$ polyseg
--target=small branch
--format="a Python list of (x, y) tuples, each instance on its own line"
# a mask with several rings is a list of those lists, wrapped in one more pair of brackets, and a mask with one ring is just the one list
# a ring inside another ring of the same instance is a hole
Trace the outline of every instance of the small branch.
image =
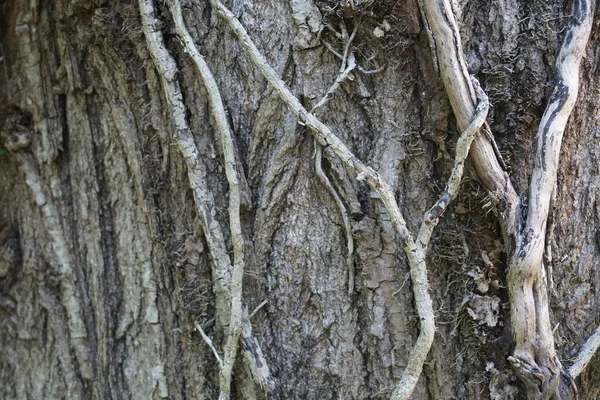
[(259, 304), (246, 319), (251, 320), (258, 311), (264, 307), (268, 302), (269, 301), (265, 300)]
[[(339, 195), (322, 169), (321, 165), (322, 161), (322, 150), (320, 145), (315, 139), (315, 169), (318, 177), (327, 189), (335, 201), (341, 216), (346, 234), (347, 248), (348, 293), (352, 296), (354, 289), (354, 244), (349, 217), (345, 206)], [(348, 77), (351, 72), (356, 66), (354, 54), (348, 54), (351, 42), (357, 31), (357, 26), (355, 25), (352, 35), (348, 37), (345, 25), (346, 24), (342, 23), (342, 38), (347, 41), (339, 73), (334, 83), (322, 98), (310, 111), (311, 114), (315, 114), (316, 110), (326, 104), (341, 85)]]
[(348, 61), (347, 67), (338, 75), (334, 83), (319, 102), (311, 109), (310, 113), (314, 114), (316, 110), (326, 104), (330, 99), (333, 94), (337, 91), (340, 86), (348, 77), (351, 72), (356, 66), (355, 58), (353, 54), (350, 54)]
[(440, 217), (452, 200), (456, 197), (462, 178), (465, 162), (471, 146), (476, 134), (485, 123), (489, 109), (489, 98), (481, 88), (476, 78), (472, 77), (477, 96), (479, 102), (472, 122), (461, 135), (458, 140), (456, 146), (456, 151), (453, 170), (446, 186), (442, 194), (438, 200), (425, 215), (419, 232), (417, 241), (425, 248), (427, 247), (432, 233), (439, 220)]
[(196, 321), (194, 321), (195, 326), (196, 328), (200, 333), (205, 342), (210, 348), (212, 350), (219, 365), (219, 368), (222, 369), (223, 367), (223, 362), (216, 349), (213, 344), (212, 340), (206, 334), (203, 330), (200, 324)]
[(342, 35), (342, 39), (345, 41), (344, 50), (342, 57), (342, 63), (340, 67), (340, 75), (346, 69), (346, 65), (349, 55), (351, 44), (355, 37), (358, 30), (358, 24), (355, 22), (353, 30), (349, 37), (347, 31), (344, 21), (342, 19), (341, 25)]
[(315, 141), (316, 152), (315, 157), (315, 169), (318, 177), (327, 189), (332, 197), (334, 198), (340, 212), (346, 233), (347, 247), (347, 259), (348, 281), (348, 294), (352, 296), (354, 288), (354, 244), (350, 222), (346, 208), (343, 202), (328, 178), (322, 169), (321, 163), (322, 161), (322, 150), (320, 145)]
[(600, 346), (600, 325), (582, 347), (575, 361), (571, 366), (568, 371), (572, 378), (575, 378), (581, 374), (581, 373), (586, 367)]
[(385, 65), (382, 66), (372, 70), (367, 70), (360, 66), (358, 66), (358, 70), (362, 73), (366, 75), (376, 74), (381, 72), (385, 69)]
[(344, 22), (341, 23), (342, 31), (341, 38), (346, 40), (345, 48), (342, 56), (334, 50), (330, 45), (325, 42), (324, 43), (329, 50), (337, 56), (341, 58), (341, 64), (339, 72), (334, 83), (318, 103), (311, 109), (310, 113), (315, 115), (315, 111), (327, 103), (340, 86), (348, 77), (352, 70), (356, 68), (356, 61), (353, 53), (349, 53), (350, 45), (356, 34), (357, 30), (357, 26), (356, 24), (350, 37), (348, 37), (347, 31)]
[(322, 41), (323, 45), (334, 55), (341, 60), (345, 60), (344, 59), (343, 55), (339, 53), (334, 49), (332, 45), (327, 42), (323, 40)]

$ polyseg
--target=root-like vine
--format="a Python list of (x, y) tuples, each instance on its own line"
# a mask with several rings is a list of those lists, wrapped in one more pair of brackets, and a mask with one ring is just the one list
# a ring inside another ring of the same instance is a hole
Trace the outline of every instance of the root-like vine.
[[(527, 219), (523, 225), (520, 220), (520, 201), (507, 175), (502, 170), (490, 139), (491, 132), (475, 141), (472, 156), (480, 180), (498, 201), (499, 215), (509, 257), (508, 282), (511, 310), (511, 326), (515, 341), (515, 348), (509, 360), (526, 389), (529, 399), (546, 399), (569, 391), (558, 388), (562, 384), (570, 386), (571, 379), (561, 379), (562, 368), (556, 354), (550, 321), (545, 272), (542, 266), (550, 201), (555, 184), (562, 136), (577, 96), (579, 66), (591, 31), (593, 2), (589, 0), (575, 0), (570, 23), (557, 59), (554, 91), (550, 98), (538, 130), (534, 167), (530, 183)], [(449, 1), (420, 0), (420, 5), (430, 37), (430, 42), (439, 71), (459, 126), (464, 126), (473, 114), (472, 87), (467, 75), (459, 32)]]
[[(222, 303), (228, 303), (228, 307), (216, 311), (222, 321), (228, 321), (223, 359), (220, 363), (219, 383), (221, 400), (230, 399), (232, 372), (236, 357), (238, 342), (242, 342), (244, 359), (249, 368), (254, 379), (265, 391), (273, 390), (274, 382), (270, 375), (268, 367), (258, 344), (252, 336), (252, 331), (248, 315), (241, 302), (244, 265), (244, 242), (241, 228), (240, 213), (241, 191), (236, 169), (234, 145), (216, 81), (185, 27), (179, 2), (175, 0), (168, 2), (169, 7), (174, 19), (177, 33), (194, 62), (207, 89), (213, 115), (215, 119), (223, 150), (229, 189), (229, 222), (232, 239), (234, 262), (232, 267), (220, 226), (213, 218), (214, 200), (207, 188), (205, 170), (185, 117), (185, 108), (175, 74), (177, 70), (174, 60), (165, 48), (161, 34), (156, 29), (157, 22), (154, 16), (154, 7), (151, 0), (139, 0), (143, 29), (152, 58), (161, 78), (176, 132), (177, 141), (188, 169), (188, 176), (204, 232), (214, 263), (215, 291)], [(198, 325), (201, 334), (216, 355), (219, 355), (211, 342)]]
[[(321, 144), (328, 147), (341, 159), (343, 163), (357, 174), (357, 179), (364, 180), (380, 197), (401, 240), (409, 265), (412, 281), (413, 293), (420, 322), (420, 333), (410, 354), (407, 366), (392, 398), (397, 399), (407, 399), (413, 391), (434, 338), (435, 327), (432, 303), (428, 290), (426, 259), (427, 243), (421, 244), (416, 242), (407, 227), (391, 188), (376, 171), (359, 161), (343, 142), (324, 124), (313, 114), (308, 112), (269, 65), (237, 18), (219, 0), (209, 0), (218, 15), (224, 19), (233, 30), (249, 58), (289, 108), (298, 118), (300, 123), (309, 127), (315, 138)], [(479, 118), (475, 118), (466, 130), (467, 136), (474, 135), (486, 119), (478, 114)], [(456, 173), (459, 183), (462, 172), (463, 158)], [(437, 222), (436, 218), (428, 223), (433, 228)], [(450, 197), (442, 202), (446, 205), (450, 201)], [(469, 146), (472, 139), (466, 142)], [(488, 107), (484, 107), (486, 114)]]

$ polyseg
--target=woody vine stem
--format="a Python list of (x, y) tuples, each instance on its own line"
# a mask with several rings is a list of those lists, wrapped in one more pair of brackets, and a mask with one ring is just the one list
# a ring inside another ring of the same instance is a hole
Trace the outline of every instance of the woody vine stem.
[(270, 66), (237, 18), (219, 0), (211, 0), (212, 5), (220, 16), (229, 24), (249, 58), (288, 107), (298, 118), (300, 123), (309, 127), (316, 140), (322, 145), (327, 146), (338, 156), (343, 163), (357, 174), (357, 179), (364, 180), (380, 197), (400, 238), (409, 264), (415, 301), (420, 321), (420, 333), (409, 357), (408, 363), (401, 380), (393, 394), (393, 399), (406, 399), (413, 391), (422, 370), (423, 364), (432, 344), (435, 331), (435, 327), (431, 297), (428, 292), (426, 253), (431, 233), (438, 221), (441, 214), (456, 195), (462, 174), (464, 163), (475, 134), (485, 121), (488, 109), (487, 97), (480, 91), (478, 92), (480, 104), (469, 125), (465, 129), (457, 146), (457, 155), (454, 168), (449, 182), (440, 199), (425, 216), (417, 241), (407, 228), (404, 218), (400, 211), (392, 190), (376, 171), (361, 162), (335, 134), (313, 114), (307, 111)]
[[(462, 134), (457, 142), (454, 167), (446, 187), (439, 199), (426, 214), (416, 237), (408, 230), (391, 188), (376, 171), (360, 161), (329, 127), (316, 118), (314, 111), (326, 102), (355, 67), (355, 58), (348, 50), (354, 34), (348, 38), (338, 78), (313, 110), (307, 111), (267, 62), (237, 18), (218, 0), (209, 0), (215, 11), (232, 29), (249, 59), (292, 112), (298, 117), (298, 122), (308, 127), (320, 146), (324, 146), (376, 192), (386, 208), (403, 247), (410, 269), (414, 297), (420, 324), (420, 332), (400, 381), (392, 394), (393, 400), (407, 399), (414, 390), (433, 340), (435, 328), (431, 297), (428, 292), (426, 256), (430, 237), (441, 215), (458, 192), (466, 158), (469, 154), (481, 182), (495, 198), (509, 261), (508, 283), (511, 305), (511, 324), (516, 347), (509, 360), (527, 390), (528, 398), (545, 399), (557, 394), (561, 385), (572, 386), (570, 375), (562, 369), (555, 352), (549, 316), (545, 274), (542, 262), (551, 194), (555, 185), (562, 136), (577, 96), (579, 66), (590, 34), (593, 6), (591, 0), (575, 0), (570, 24), (557, 60), (554, 92), (549, 101), (538, 131), (534, 168), (530, 186), (527, 219), (521, 220), (521, 200), (515, 191), (501, 159), (486, 119), (489, 106), (487, 97), (477, 81), (467, 73), (457, 25), (448, 0), (420, 0), (419, 4), (428, 34), (435, 66), (441, 77)], [(231, 263), (220, 225), (213, 219), (214, 200), (206, 185), (205, 169), (185, 117), (185, 109), (177, 80), (175, 60), (168, 54), (156, 25), (152, 0), (139, 0), (144, 32), (152, 58), (161, 78), (171, 113), (176, 138), (188, 168), (188, 174), (203, 228), (215, 265), (213, 270), (215, 292), (222, 306), (218, 312), (226, 333), (223, 359), (198, 323), (197, 327), (219, 362), (220, 400), (230, 399), (232, 371), (240, 338), (246, 362), (257, 384), (267, 391), (273, 390), (275, 384), (252, 333), (247, 310), (242, 305), (242, 281), (244, 265), (243, 238), (240, 221), (240, 192), (235, 150), (218, 88), (210, 70), (186, 29), (178, 0), (167, 1), (179, 39), (192, 59), (207, 90), (217, 133), (221, 141), (229, 189), (229, 225), (233, 246), (233, 263)], [(344, 205), (320, 167), (321, 149), (317, 146), (315, 167), (318, 178), (327, 186), (343, 217), (347, 217)], [(580, 371), (598, 346), (596, 334), (589, 342), (585, 353), (571, 370), (573, 375)], [(348, 223), (344, 219), (348, 243), (349, 293), (352, 293), (352, 238)]]
[[(593, 17), (593, 2), (589, 0), (574, 0), (571, 19), (557, 59), (554, 82), (555, 86), (544, 113), (537, 133), (534, 166), (530, 182), (527, 215), (525, 221), (521, 221), (521, 201), (514, 190), (509, 177), (500, 167), (499, 161), (492, 150), (493, 136), (486, 125), (486, 135), (479, 136), (475, 142), (471, 155), (481, 181), (497, 200), (501, 225), (505, 239), (506, 252), (509, 256), (508, 282), (511, 310), (511, 326), (515, 342), (515, 347), (509, 361), (526, 389), (528, 398), (535, 399), (561, 398), (560, 393), (568, 393), (574, 386), (570, 375), (563, 370), (556, 354), (550, 319), (543, 256), (550, 202), (556, 181), (562, 137), (577, 97), (579, 66), (589, 38)], [(448, 0), (420, 0), (420, 7), (428, 31), (433, 57), (443, 82), (459, 126), (465, 126), (473, 112), (473, 89), (467, 75), (459, 31)]]

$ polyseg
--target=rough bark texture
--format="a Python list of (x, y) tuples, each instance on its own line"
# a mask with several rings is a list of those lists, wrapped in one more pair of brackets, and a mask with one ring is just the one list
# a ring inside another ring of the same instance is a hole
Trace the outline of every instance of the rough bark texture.
[[(213, 354), (193, 325), (197, 320), (219, 349), (224, 348), (223, 321), (214, 321), (216, 308), (210, 253), (195, 205), (185, 162), (178, 150), (162, 86), (144, 39), (137, 1), (16, 1), (1, 4), (0, 118), (4, 146), (20, 132), (28, 139), (0, 157), (0, 398), (79, 398), (152, 399), (217, 398), (219, 371)], [(230, 29), (213, 12), (208, 1), (182, 1), (185, 24), (217, 80), (239, 157), (246, 262), (243, 301), (250, 312), (265, 299), (269, 302), (252, 317), (253, 329), (277, 384), (272, 398), (344, 399), (389, 397), (403, 370), (418, 330), (406, 260), (389, 217), (378, 198), (335, 158), (325, 157), (322, 166), (347, 208), (354, 238), (355, 286), (349, 296), (346, 234), (337, 203), (314, 172), (314, 141), (249, 62)], [(341, 62), (322, 42), (342, 53), (343, 44), (329, 27), (339, 30), (342, 18), (350, 31), (358, 26), (352, 49), (362, 70), (384, 69), (369, 75), (356, 68), (318, 115), (362, 161), (374, 168), (393, 188), (410, 229), (415, 233), (424, 214), (442, 192), (451, 169), (458, 130), (441, 82), (437, 76), (416, 1), (384, 1), (242, 1), (228, 2), (270, 63), (309, 110), (335, 82)], [(520, 399), (517, 381), (506, 360), (512, 350), (502, 237), (489, 200), (472, 171), (434, 233), (428, 263), (437, 327), (436, 338), (413, 399)], [(495, 2), (453, 1), (470, 73), (478, 77), (492, 104), (489, 121), (518, 193), (526, 198), (535, 133), (552, 88), (553, 67), (567, 19), (561, 5), (544, 1), (504, 0)], [(600, 105), (600, 29), (596, 22), (582, 67), (579, 97), (564, 136), (553, 215), (551, 314), (559, 359), (567, 367), (600, 322), (600, 198)], [(166, 46), (176, 62), (188, 123), (206, 169), (207, 190), (215, 197), (210, 219), (221, 225), (232, 255), (227, 211), (228, 187), (220, 142), (201, 77), (177, 38), (169, 11), (159, 0), (155, 4)], [(600, 398), (600, 362), (597, 355), (577, 380), (581, 399)], [(234, 397), (265, 398), (244, 370), (240, 355), (234, 374)]]

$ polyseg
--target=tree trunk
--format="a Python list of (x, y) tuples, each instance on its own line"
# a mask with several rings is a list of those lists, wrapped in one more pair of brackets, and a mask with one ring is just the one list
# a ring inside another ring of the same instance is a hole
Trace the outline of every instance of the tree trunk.
[[(183, 21), (216, 80), (231, 133), (240, 193), (241, 248), (234, 249), (237, 235), (231, 225), (231, 167), (207, 86), (176, 30), (171, 8), (159, 1), (140, 0), (154, 6), (155, 27), (175, 71), (168, 82), (182, 94), (180, 114), (198, 158), (191, 162), (184, 148), (165, 77), (152, 50), (138, 1), (1, 1), (0, 125), (0, 399), (92, 399), (218, 398), (222, 371), (200, 328), (223, 359), (229, 336), (232, 270), (216, 266), (232, 266), (244, 255), (242, 340), (233, 371), (232, 398), (319, 399), (389, 398), (405, 369), (420, 328), (409, 271), (401, 240), (379, 195), (325, 146), (320, 174), (314, 167), (322, 152), (307, 126), (288, 108), (247, 55), (237, 36), (206, 0), (183, 1)], [(417, 1), (233, 1), (227, 3), (271, 65), (308, 111), (318, 104), (344, 70), (341, 55), (351, 68), (327, 102), (314, 112), (361, 161), (372, 168), (391, 186), (409, 229), (415, 236), (426, 212), (440, 196), (449, 177), (460, 132), (435, 65)], [(508, 259), (494, 203), (468, 163), (459, 195), (443, 215), (432, 236), (427, 263), (436, 326), (435, 339), (412, 399), (525, 399), (525, 388), (506, 361), (514, 347), (507, 282)], [(488, 122), (517, 193), (526, 200), (537, 128), (553, 88), (554, 64), (568, 22), (569, 8), (539, 0), (463, 1), (452, 1), (469, 72), (478, 78), (491, 103)], [(600, 39), (600, 27), (595, 23), (581, 68), (578, 98), (564, 135), (544, 260), (555, 345), (560, 361), (567, 369), (600, 322), (600, 151)], [(576, 380), (581, 399), (600, 399), (600, 359), (596, 356)], [(257, 385), (245, 354), (261, 350), (273, 384)]]

